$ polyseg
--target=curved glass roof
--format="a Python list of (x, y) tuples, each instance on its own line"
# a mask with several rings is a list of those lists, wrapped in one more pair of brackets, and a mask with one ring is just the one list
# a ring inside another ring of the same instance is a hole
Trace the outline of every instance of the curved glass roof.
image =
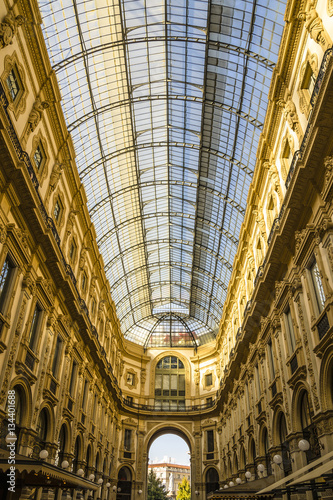
[[(146, 346), (180, 345), (196, 346), (213, 339), (218, 328), (246, 206), (246, 200), (254, 169), (258, 142), (263, 125), (271, 76), (276, 62), (283, 26), (285, 0), (39, 0), (44, 33), (52, 66), (58, 78), (66, 122), (73, 139), (79, 173), (87, 194), (89, 211), (97, 233), (97, 241), (103, 257), (112, 295), (125, 338)], [(171, 340), (178, 329), (178, 341)]]

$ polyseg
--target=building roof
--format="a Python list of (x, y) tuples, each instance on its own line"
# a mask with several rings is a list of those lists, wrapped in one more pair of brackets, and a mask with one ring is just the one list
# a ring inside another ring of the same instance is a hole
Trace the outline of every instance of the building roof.
[(165, 463), (150, 464), (149, 463), (148, 468), (156, 468), (160, 467), (173, 468), (181, 468), (190, 471), (190, 466), (188, 465), (181, 465), (164, 462)]
[(43, 30), (52, 66), (59, 82), (65, 119), (74, 143), (79, 174), (86, 190), (89, 211), (96, 230), (98, 244), (105, 263), (105, 270), (125, 338), (148, 347), (194, 347), (213, 340), (218, 330), (246, 206), (246, 200), (256, 161), (256, 151), (265, 116), (269, 86), (277, 58), (283, 28), (284, 0), (39, 0), (43, 23)]

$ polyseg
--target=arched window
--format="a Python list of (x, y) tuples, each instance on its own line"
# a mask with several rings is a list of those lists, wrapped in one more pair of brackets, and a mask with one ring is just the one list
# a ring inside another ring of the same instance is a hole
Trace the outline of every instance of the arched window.
[(39, 416), (36, 429), (37, 431), (36, 445), (34, 448), (34, 455), (39, 456), (40, 451), (46, 448), (46, 444), (48, 425), (48, 415), (47, 411), (44, 407), (40, 412)]
[(117, 491), (117, 495), (116, 500), (130, 500), (131, 498), (132, 475), (130, 469), (127, 467), (122, 467), (119, 471), (118, 476)]
[(292, 471), (292, 466), (290, 458), (289, 447), (289, 443), (287, 440), (287, 431), (286, 420), (284, 414), (281, 412), (279, 420), (279, 436), (283, 461), (283, 468), (285, 475), (289, 475)]
[(269, 442), (267, 428), (264, 428), (262, 436), (264, 453), (265, 459), (265, 468), (267, 471), (267, 475), (268, 475), (272, 474), (271, 461), (269, 451)]
[(303, 391), (300, 400), (300, 417), (301, 425), (303, 433), (303, 438), (310, 442), (310, 447), (306, 454), (308, 463), (312, 461), (321, 456), (319, 443), (317, 435), (317, 429), (315, 425), (312, 421), (312, 419), (307, 391)]
[(87, 477), (88, 477), (90, 472), (91, 472), (91, 457), (92, 459), (91, 445), (89, 444), (87, 448), (86, 457), (85, 475)]
[(214, 468), (209, 468), (206, 473), (206, 494), (211, 493), (209, 492), (215, 491), (219, 489), (219, 476), (217, 470)]
[(61, 465), (64, 460), (65, 449), (66, 443), (66, 428), (64, 424), (63, 424), (60, 430), (57, 445), (58, 445), (55, 460), (55, 466), (61, 467)]
[(78, 435), (75, 442), (74, 451), (74, 455), (72, 465), (72, 470), (75, 474), (79, 468), (79, 461), (81, 453), (81, 441), (79, 436)]
[(174, 356), (166, 356), (157, 363), (155, 374), (155, 409), (185, 409), (185, 369), (184, 365), (180, 359)]

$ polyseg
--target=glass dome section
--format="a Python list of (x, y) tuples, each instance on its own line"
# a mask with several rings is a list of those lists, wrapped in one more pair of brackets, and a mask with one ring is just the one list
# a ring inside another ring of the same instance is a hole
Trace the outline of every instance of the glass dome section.
[(268, 91), (281, 39), (286, 0), (39, 0), (44, 34), (52, 66), (59, 83), (66, 122), (74, 143), (79, 174), (86, 190), (89, 211), (96, 230), (98, 244), (105, 263), (105, 270), (125, 338), (143, 345), (178, 343), (181, 337), (184, 345), (200, 345), (214, 338), (221, 317), (256, 159), (256, 151), (266, 112)]

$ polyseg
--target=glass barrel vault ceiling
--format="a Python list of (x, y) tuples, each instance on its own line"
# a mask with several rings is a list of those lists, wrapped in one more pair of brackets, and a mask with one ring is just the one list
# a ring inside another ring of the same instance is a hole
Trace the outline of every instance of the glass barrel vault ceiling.
[(263, 125), (271, 76), (276, 62), (283, 26), (285, 0), (40, 0), (44, 34), (52, 66), (56, 72), (62, 96), (62, 105), (68, 127), (75, 145), (77, 166), (87, 194), (89, 211), (96, 230), (99, 247), (104, 259), (106, 272), (125, 338), (146, 346), (187, 346), (200, 345), (213, 339), (218, 328), (246, 206), (246, 200), (255, 164), (257, 144)]

